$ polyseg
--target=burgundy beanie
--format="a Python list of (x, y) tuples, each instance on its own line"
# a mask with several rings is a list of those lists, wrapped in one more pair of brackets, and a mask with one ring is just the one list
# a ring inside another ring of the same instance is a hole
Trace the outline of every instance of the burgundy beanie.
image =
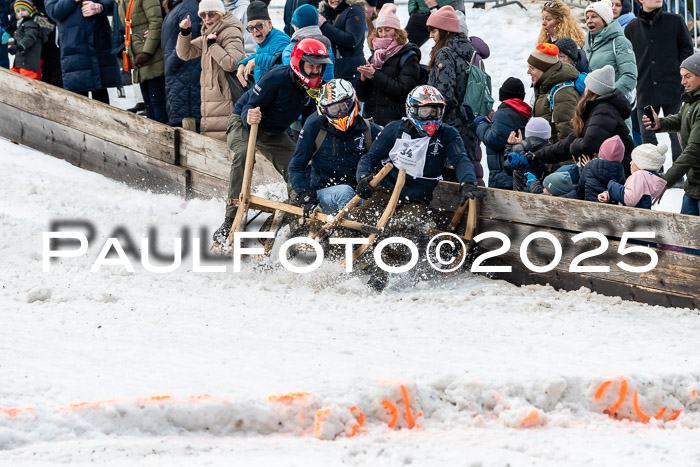
[(436, 12), (429, 15), (426, 25), (430, 27), (450, 32), (459, 33), (460, 31), (460, 27), (459, 20), (453, 7), (449, 5), (445, 5)]

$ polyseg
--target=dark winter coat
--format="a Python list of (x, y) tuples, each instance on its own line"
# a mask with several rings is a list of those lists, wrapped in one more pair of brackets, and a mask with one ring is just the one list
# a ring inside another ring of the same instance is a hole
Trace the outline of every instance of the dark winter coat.
[[(309, 188), (317, 189), (343, 184), (355, 187), (357, 166), (362, 156), (367, 153), (367, 149), (376, 138), (381, 131), (380, 126), (370, 122), (370, 130), (371, 140), (368, 145), (365, 139), (367, 127), (364, 119), (356, 117), (353, 125), (349, 130), (344, 132), (337, 129), (329, 123), (326, 117), (322, 115), (314, 115), (307, 120), (299, 136), (293, 157), (288, 167), (290, 183), (297, 193)], [(326, 136), (317, 151), (316, 140), (320, 130), (326, 130)]]
[(624, 34), (632, 44), (636, 60), (638, 73), (637, 84), (637, 103), (639, 108), (649, 105), (660, 105), (677, 103), (684, 90), (682, 86), (678, 71), (682, 61), (694, 52), (690, 34), (683, 18), (675, 14), (664, 12), (659, 9), (647, 14), (640, 12), (639, 17), (630, 22), (625, 29)]
[(175, 4), (165, 18), (163, 24), (161, 47), (163, 51), (166, 92), (166, 105), (170, 125), (177, 126), (181, 125), (182, 119), (192, 117), (198, 122), (201, 120), (201, 95), (200, 86), (201, 60), (196, 58), (186, 61), (179, 58), (176, 52), (176, 48), (179, 32), (179, 23), (189, 15), (192, 23), (191, 39), (195, 39), (200, 35), (201, 27), (201, 18), (197, 15), (198, 9), (198, 0), (185, 0)]
[(574, 82), (580, 74), (572, 65), (559, 62), (546, 70), (534, 86), (535, 94), (535, 103), (533, 107), (533, 117), (541, 117), (550, 122), (551, 128), (552, 142), (563, 140), (573, 132), (573, 126), (571, 121), (574, 115), (576, 106), (580, 97), (578, 91), (572, 86), (566, 86), (555, 92), (553, 109), (550, 111), (550, 92), (555, 85), (566, 82)]
[[(364, 112), (367, 117), (372, 117), (377, 124), (384, 126), (393, 121), (401, 119), (406, 113), (405, 106), (406, 97), (412, 89), (417, 86), (420, 74), (420, 49), (414, 44), (407, 42), (401, 50), (386, 60), (381, 69), (376, 70), (373, 79), (368, 79), (364, 81), (358, 80), (357, 91), (359, 99), (365, 102)], [(373, 56), (368, 60), (372, 64)]]
[(262, 114), (262, 120), (259, 127), (269, 133), (283, 133), (294, 122), (298, 120), (300, 115), (307, 115), (316, 110), (315, 101), (310, 98), (298, 82), (290, 67), (286, 65), (281, 65), (273, 68), (263, 75), (261, 79), (253, 89), (246, 91), (236, 103), (233, 113), (240, 115), (245, 128), (248, 128), (247, 119), (248, 110), (259, 106)]
[(577, 70), (581, 73), (590, 73), (591, 71), (587, 56), (584, 50), (579, 48), (578, 53), (577, 59), (574, 65)]
[(38, 73), (40, 70), (40, 63), (42, 47), (42, 31), (38, 24), (34, 22), (33, 17), (27, 17), (18, 21), (16, 30), (14, 34), (15, 42), (17, 49), (13, 66), (17, 68), (23, 68)]
[(112, 52), (112, 32), (108, 18), (112, 13), (112, 9), (116, 7), (113, 0), (97, 0), (104, 8), (102, 13), (89, 17), (83, 17), (81, 10), (81, 4), (71, 0), (45, 0), (45, 5), (48, 16), (58, 25), (61, 59), (61, 66), (64, 88), (74, 92), (81, 92), (121, 86), (121, 78), (120, 69), (116, 56)]
[(585, 165), (581, 173), (576, 193), (576, 198), (588, 201), (597, 202), (597, 195), (607, 190), (609, 181), (614, 181), (620, 184), (624, 184), (625, 180), (625, 176), (623, 166), (620, 162), (614, 162), (602, 159), (596, 158)]
[(531, 107), (520, 99), (508, 99), (502, 102), (494, 114), (490, 124), (485, 120), (480, 118), (475, 130), (478, 137), (486, 146), (487, 160), (489, 172), (488, 186), (493, 188), (512, 189), (513, 185), (512, 175), (504, 171), (504, 152), (510, 132), (523, 131), (531, 114)]
[[(523, 139), (522, 142), (514, 145), (506, 144), (504, 153), (507, 154), (514, 152), (520, 155), (525, 155), (528, 153), (533, 153), (541, 149), (550, 145), (549, 140), (537, 137), (530, 136)], [(521, 167), (514, 168), (510, 167), (505, 167), (506, 173), (512, 172), (513, 188), (514, 191), (528, 191), (526, 185), (525, 174), (528, 170), (540, 178), (544, 174), (543, 167), (526, 169)], [(540, 189), (537, 193), (541, 193)]]
[(61, 72), (61, 60), (60, 51), (57, 42), (57, 32), (54, 21), (47, 15), (44, 0), (32, 0), (38, 11), (42, 13), (47, 21), (55, 26), (49, 33), (42, 46), (41, 59), (41, 81), (51, 84), (58, 87), (63, 87)]
[(625, 147), (625, 155), (623, 161), (626, 174), (629, 174), (630, 157), (634, 144), (625, 120), (630, 117), (631, 113), (630, 105), (626, 98), (619, 90), (615, 88), (614, 92), (608, 94), (587, 102), (582, 115), (584, 125), (581, 138), (572, 133), (566, 138), (549, 147), (544, 148), (536, 152), (535, 155), (538, 161), (547, 163), (570, 162), (572, 155), (579, 158), (583, 155), (591, 157), (597, 153), (602, 143), (607, 139), (615, 135), (619, 135)]
[(458, 35), (450, 39), (445, 47), (437, 52), (433, 66), (429, 73), (428, 84), (438, 89), (446, 101), (446, 105), (443, 122), (458, 129), (464, 139), (466, 132), (466, 120), (463, 113), (462, 105), (466, 91), (468, 75), (467, 71), (474, 50), (469, 39), (463, 35)]
[[(400, 201), (408, 203), (417, 202), (431, 202), (434, 188), (439, 184), (437, 178), (441, 177), (446, 160), (454, 166), (459, 182), (470, 181), (476, 183), (476, 178), (473, 166), (467, 155), (457, 129), (443, 123), (430, 140), (423, 174), (425, 178), (415, 178), (406, 174), (405, 184), (401, 192)], [(362, 157), (357, 169), (357, 180), (367, 174), (374, 174), (379, 170), (381, 161), (387, 158), (397, 139), (401, 138), (403, 133), (408, 133), (412, 139), (420, 137), (416, 130), (408, 120), (404, 119), (388, 124), (378, 137), (367, 154)], [(382, 186), (390, 190), (394, 188), (398, 174), (398, 170), (395, 166), (381, 182)]]
[(284, 31), (290, 38), (293, 34), (294, 30), (291, 23), (294, 11), (299, 7), (306, 4), (309, 4), (315, 7), (318, 7), (318, 0), (287, 0), (284, 7)]
[(359, 77), (358, 67), (365, 64), (363, 50), (365, 38), (366, 16), (366, 3), (362, 0), (345, 0), (335, 9), (331, 8), (326, 2), (320, 2), (319, 11), (327, 20), (321, 28), (322, 33), (331, 40), (335, 57), (334, 70), (334, 77), (349, 80), (354, 84)]
[(125, 49), (125, 27), (121, 20), (119, 13), (119, 7), (114, 7), (112, 14), (112, 53), (116, 55), (118, 58), (122, 58), (122, 53)]
[(0, 0), (0, 27), (4, 28), (11, 36), (13, 34), (16, 27), (16, 18), (14, 12), (12, 8), (13, 1), (9, 0)]
[(694, 90), (683, 94), (682, 98), (683, 104), (677, 114), (660, 119), (660, 132), (678, 132), (684, 150), (663, 177), (671, 187), (686, 175), (687, 179), (684, 186), (685, 193), (690, 197), (696, 200), (700, 200), (700, 86)]

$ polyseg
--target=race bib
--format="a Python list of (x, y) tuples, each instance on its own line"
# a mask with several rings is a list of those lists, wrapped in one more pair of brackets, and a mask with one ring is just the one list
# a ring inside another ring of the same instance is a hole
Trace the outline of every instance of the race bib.
[(389, 154), (389, 158), (393, 165), (399, 169), (405, 169), (407, 174), (415, 178), (424, 178), (423, 173), (425, 165), (427, 152), (431, 137), (427, 136), (422, 138), (411, 139), (409, 134), (403, 133), (401, 138), (396, 140), (394, 145)]

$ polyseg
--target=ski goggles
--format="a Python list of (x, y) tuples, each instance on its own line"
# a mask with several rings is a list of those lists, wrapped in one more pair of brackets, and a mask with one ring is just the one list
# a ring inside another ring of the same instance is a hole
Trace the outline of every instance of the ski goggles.
[(441, 120), (443, 108), (439, 106), (422, 106), (417, 108), (413, 112), (414, 116), (420, 121)]
[(349, 114), (354, 106), (355, 102), (351, 99), (346, 99), (346, 100), (328, 105), (326, 106), (322, 106), (323, 113), (331, 118), (337, 118)]

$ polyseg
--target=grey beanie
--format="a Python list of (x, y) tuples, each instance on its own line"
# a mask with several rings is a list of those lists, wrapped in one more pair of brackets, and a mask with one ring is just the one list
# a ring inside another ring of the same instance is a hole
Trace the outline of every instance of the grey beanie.
[(587, 88), (592, 92), (600, 96), (608, 94), (614, 91), (615, 77), (615, 72), (612, 66), (606, 65), (599, 69), (595, 70), (588, 74), (584, 81)]
[(547, 140), (551, 138), (551, 128), (550, 124), (546, 119), (539, 117), (532, 117), (528, 122), (525, 127), (525, 137), (538, 137)]
[(686, 69), (699, 76), (700, 76), (700, 53), (694, 53), (694, 54), (685, 59), (681, 64), (680, 67)]

